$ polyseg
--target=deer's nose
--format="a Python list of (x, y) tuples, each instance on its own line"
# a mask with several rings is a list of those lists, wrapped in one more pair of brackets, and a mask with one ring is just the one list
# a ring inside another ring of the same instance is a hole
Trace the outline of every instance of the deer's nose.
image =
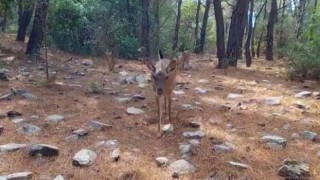
[(159, 88), (157, 90), (157, 94), (160, 95), (164, 94), (163, 93), (163, 89)]

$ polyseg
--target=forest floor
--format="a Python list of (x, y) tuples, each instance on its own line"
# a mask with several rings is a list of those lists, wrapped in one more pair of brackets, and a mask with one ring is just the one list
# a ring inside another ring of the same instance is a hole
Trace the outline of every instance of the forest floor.
[[(238, 69), (229, 68), (227, 74), (215, 68), (216, 59), (207, 55), (191, 55), (191, 70), (179, 73), (177, 78), (178, 84), (173, 100), (174, 132), (166, 134), (161, 138), (157, 138), (157, 123), (153, 92), (150, 82), (145, 87), (134, 84), (119, 84), (120, 72), (126, 72), (130, 75), (149, 74), (147, 67), (141, 61), (131, 61), (117, 60), (115, 73), (109, 72), (106, 60), (102, 58), (92, 58), (93, 66), (83, 66), (83, 60), (88, 58), (51, 49), (48, 56), (51, 74), (55, 73), (56, 79), (50, 84), (43, 83), (45, 76), (44, 63), (29, 63), (24, 55), (26, 44), (15, 42), (13, 36), (6, 35), (2, 40), (2, 51), (0, 55), (0, 62), (7, 71), (10, 81), (0, 81), (0, 97), (10, 92), (11, 88), (26, 90), (36, 96), (36, 99), (27, 99), (15, 96), (8, 100), (0, 101), (0, 125), (4, 129), (0, 137), (0, 145), (11, 143), (31, 144), (38, 143), (50, 144), (59, 148), (59, 156), (50, 158), (30, 157), (25, 149), (8, 153), (0, 153), (0, 176), (17, 172), (30, 171), (35, 179), (51, 179), (61, 174), (67, 179), (153, 179), (172, 179), (169, 167), (158, 167), (154, 159), (158, 157), (166, 157), (171, 161), (181, 159), (180, 144), (190, 141), (181, 134), (187, 131), (195, 131), (199, 129), (189, 126), (191, 121), (198, 121), (205, 134), (200, 140), (200, 145), (192, 147), (191, 163), (196, 168), (195, 172), (183, 175), (180, 179), (206, 179), (210, 177), (218, 179), (257, 179), (262, 180), (281, 179), (278, 175), (278, 171), (286, 157), (305, 162), (310, 165), (310, 172), (312, 179), (320, 179), (320, 144), (298, 137), (304, 131), (320, 132), (320, 100), (316, 93), (305, 98), (296, 98), (296, 94), (302, 91), (320, 92), (320, 83), (315, 81), (291, 82), (286, 80), (285, 63), (279, 60), (270, 63), (260, 59), (254, 59), (252, 68), (246, 68), (244, 62), (240, 62)], [(72, 158), (80, 149), (90, 149), (97, 153), (97, 158), (91, 166), (82, 168), (72, 165)], [(106, 140), (116, 140), (120, 143), (121, 159), (117, 162), (111, 162), (107, 148), (97, 147), (97, 143)], [(287, 148), (276, 150), (268, 147), (261, 139), (266, 134), (279, 135), (287, 140)], [(16, 132), (25, 123), (36, 125), (42, 129), (38, 135), (29, 136)], [(89, 134), (70, 143), (65, 140), (73, 131), (80, 128), (89, 130)], [(88, 123), (91, 119), (113, 126), (102, 131), (88, 129)], [(14, 122), (11, 118), (5, 117), (7, 112), (13, 110), (22, 113), (22, 122)], [(52, 124), (47, 122), (47, 117), (55, 114), (65, 117), (63, 122)], [(231, 148), (230, 152), (213, 151), (213, 145), (227, 143)], [(128, 115), (127, 110), (128, 106), (143, 109), (146, 113), (139, 115)], [(279, 97), (281, 105), (267, 105), (265, 101), (270, 97)], [(131, 97), (136, 94), (144, 95), (145, 100), (128, 99), (121, 103), (118, 98)], [(249, 165), (246, 169), (237, 168), (227, 163), (229, 160)], [(168, 123), (168, 118), (164, 119), (163, 125)], [(98, 93), (91, 92), (93, 87)], [(233, 97), (230, 93), (239, 94)]]

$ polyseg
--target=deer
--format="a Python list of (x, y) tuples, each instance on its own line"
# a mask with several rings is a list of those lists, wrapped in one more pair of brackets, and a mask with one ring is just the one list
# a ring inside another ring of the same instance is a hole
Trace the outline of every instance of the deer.
[(159, 139), (162, 135), (161, 131), (162, 111), (161, 104), (161, 100), (164, 99), (165, 111), (165, 113), (168, 109), (169, 121), (171, 123), (173, 123), (172, 115), (171, 113), (172, 97), (172, 93), (176, 83), (177, 69), (177, 61), (173, 59), (174, 60), (165, 59), (161, 59), (155, 63), (151, 61), (146, 59), (145, 62), (148, 68), (151, 72), (151, 80), (155, 96), (157, 112), (158, 126), (158, 133), (157, 135)]

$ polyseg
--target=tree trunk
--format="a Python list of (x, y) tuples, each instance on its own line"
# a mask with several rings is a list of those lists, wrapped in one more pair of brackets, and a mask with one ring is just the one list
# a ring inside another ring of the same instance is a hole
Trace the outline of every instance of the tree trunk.
[(42, 44), (46, 27), (46, 23), (47, 15), (49, 0), (38, 0), (37, 6), (34, 19), (33, 26), (29, 39), (27, 46), (26, 53), (28, 55), (39, 58), (40, 56), (40, 51)]
[(271, 61), (273, 60), (273, 43), (274, 27), (277, 14), (277, 0), (272, 0), (271, 3), (271, 8), (269, 16), (269, 19), (267, 27), (267, 43), (266, 56), (266, 60)]
[(247, 13), (249, 4), (249, 0), (237, 0), (237, 2), (232, 14), (230, 27), (229, 34), (227, 49), (227, 57), (232, 60), (228, 62), (230, 62), (230, 66), (237, 66), (237, 60), (240, 58), (241, 54), (240, 55), (242, 46), (245, 28), (245, 24), (247, 17)]
[(259, 37), (257, 48), (257, 57), (260, 58), (260, 56), (261, 44), (264, 33), (264, 30), (266, 29), (263, 28)]
[(213, 2), (215, 14), (216, 24), (216, 35), (217, 39), (216, 43), (217, 49), (217, 56), (219, 60), (218, 67), (219, 68), (224, 68), (226, 67), (222, 67), (223, 63), (223, 59), (225, 58), (225, 36), (224, 27), (223, 12), (221, 4), (221, 0), (214, 0)]
[(174, 53), (175, 52), (178, 46), (179, 40), (179, 32), (181, 17), (181, 10), (182, 0), (179, 0), (178, 3), (178, 10), (177, 17), (176, 21), (175, 30), (173, 41), (173, 45), (172, 49)]
[(254, 1), (252, 0), (250, 0), (250, 9), (249, 22), (248, 31), (247, 40), (245, 46), (246, 65), (248, 67), (250, 67), (252, 63), (252, 58), (250, 48), (252, 34), (253, 28), (253, 17), (254, 5)]
[(283, 34), (284, 30), (283, 29), (284, 17), (286, 2), (286, 0), (281, 0), (283, 1), (282, 4), (282, 9), (280, 27), (279, 41), (278, 45), (280, 49), (281, 48), (284, 46)]
[(149, 33), (149, 1), (147, 0), (141, 0), (142, 9), (141, 22), (141, 46), (145, 47), (145, 56), (148, 57), (150, 56), (150, 50)]
[(3, 19), (0, 23), (1, 31), (5, 33), (6, 31), (8, 20), (9, 10), (7, 9), (4, 10)]
[(196, 15), (195, 30), (195, 42), (194, 53), (199, 53), (199, 42), (200, 44), (199, 35), (199, 20), (201, 5), (201, 0), (198, 0), (197, 7)]
[(304, 17), (306, 6), (306, 0), (300, 0), (299, 3), (298, 7), (297, 22), (295, 30), (296, 35), (296, 39), (299, 39), (301, 35), (302, 31), (302, 29), (304, 22)]
[(159, 57), (160, 43), (160, 35), (159, 37), (160, 29), (160, 20), (159, 16), (160, 0), (153, 0), (152, 3), (151, 20), (152, 18), (151, 25), (151, 31), (150, 36), (151, 41), (150, 46), (151, 44), (150, 51), (150, 59), (153, 61), (157, 61), (161, 58)]
[(26, 31), (29, 24), (31, 20), (34, 9), (34, 1), (26, 2), (22, 2), (22, 0), (19, 0), (18, 4), (19, 10), (18, 28), (18, 32), (17, 34), (16, 41), (20, 41), (23, 42), (25, 41)]
[(266, 5), (267, 4), (267, 0), (265, 0), (264, 4), (262, 5), (258, 13), (255, 17), (255, 21), (254, 26), (252, 32), (252, 39), (251, 43), (252, 57), (255, 57), (256, 53), (255, 52), (255, 47), (254, 49), (255, 45), (255, 32), (258, 20), (262, 11)]
[(209, 12), (210, 8), (211, 0), (206, 0), (206, 3), (204, 15), (202, 25), (200, 37), (199, 52), (199, 53), (203, 53), (204, 51), (205, 42), (206, 36), (207, 22), (208, 24)]

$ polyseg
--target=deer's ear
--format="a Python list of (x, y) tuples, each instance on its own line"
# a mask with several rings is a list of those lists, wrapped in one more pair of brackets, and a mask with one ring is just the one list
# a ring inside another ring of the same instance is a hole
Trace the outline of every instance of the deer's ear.
[(176, 69), (177, 65), (177, 61), (176, 60), (172, 60), (166, 69), (167, 73), (168, 73)]
[(147, 59), (146, 58), (145, 63), (150, 71), (154, 72), (155, 71), (155, 67), (151, 60)]

